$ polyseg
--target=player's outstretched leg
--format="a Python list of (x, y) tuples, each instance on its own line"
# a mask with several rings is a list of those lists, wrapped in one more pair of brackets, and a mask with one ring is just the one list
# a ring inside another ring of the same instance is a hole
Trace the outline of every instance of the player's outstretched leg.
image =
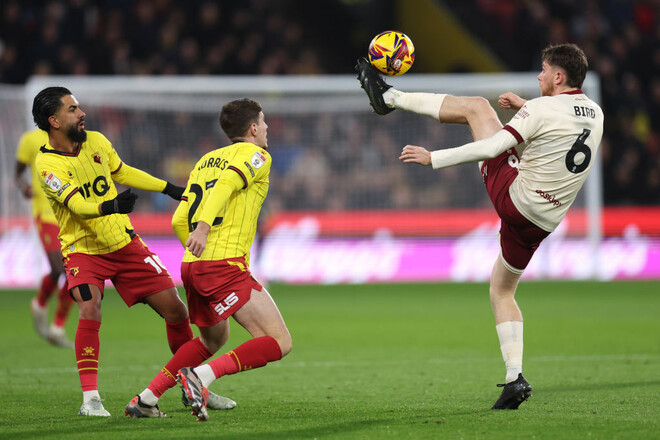
[(198, 421), (207, 421), (209, 418), (206, 406), (208, 402), (208, 389), (204, 386), (192, 367), (184, 367), (177, 372), (178, 379), (183, 391), (185, 392), (191, 404), (191, 408), (194, 415), (198, 416)]
[(125, 410), (125, 414), (133, 418), (163, 418), (168, 416), (159, 410), (158, 404), (152, 406), (144, 404), (141, 400), (139, 395), (136, 395), (126, 406)]
[(387, 106), (383, 98), (383, 93), (391, 88), (381, 77), (373, 66), (369, 62), (366, 58), (363, 57), (358, 59), (355, 68), (358, 73), (357, 79), (359, 80), (361, 86), (367, 94), (374, 112), (380, 115), (384, 115), (393, 111), (394, 109)]
[(503, 387), (503, 390), (500, 396), (491, 409), (518, 409), (519, 405), (530, 397), (532, 396), (532, 387), (524, 377), (520, 373), (515, 381), (504, 384), (498, 384), (497, 387)]

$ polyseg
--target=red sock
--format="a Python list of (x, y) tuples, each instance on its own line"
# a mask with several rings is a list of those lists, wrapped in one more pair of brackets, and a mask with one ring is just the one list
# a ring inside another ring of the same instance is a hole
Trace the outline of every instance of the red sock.
[(158, 399), (166, 391), (176, 385), (176, 375), (179, 369), (188, 366), (197, 366), (213, 355), (204, 345), (198, 337), (184, 344), (180, 348), (170, 360), (156, 376), (151, 382), (148, 387)]
[(49, 274), (48, 274), (43, 277), (40, 288), (37, 294), (37, 301), (40, 307), (45, 307), (48, 300), (57, 286), (57, 279), (52, 279)]
[(186, 320), (174, 323), (166, 322), (166, 327), (167, 337), (171, 351), (174, 355), (178, 350), (182, 346), (193, 339), (193, 334), (188, 318)]
[(84, 391), (97, 390), (98, 364), (100, 343), (99, 336), (100, 322), (93, 320), (87, 320), (79, 319), (78, 326), (75, 338), (75, 346), (77, 363), (82, 389)]
[(58, 302), (54, 318), (54, 325), (61, 327), (65, 325), (68, 315), (70, 309), (73, 304), (73, 300), (69, 294), (68, 288), (68, 284), (66, 281), (63, 286), (60, 290), (58, 296)]
[(252, 339), (247, 341), (235, 349), (215, 359), (208, 363), (217, 378), (227, 374), (231, 374), (264, 366), (269, 362), (280, 360), (282, 356), (281, 350), (276, 340), (269, 336), (265, 336)]

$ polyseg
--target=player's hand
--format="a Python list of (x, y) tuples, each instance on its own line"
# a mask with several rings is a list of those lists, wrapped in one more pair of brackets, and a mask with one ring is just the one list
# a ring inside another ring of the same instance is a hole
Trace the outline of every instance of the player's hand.
[(504, 109), (508, 109), (519, 110), (527, 101), (523, 99), (517, 95), (511, 92), (507, 92), (499, 96), (498, 101), (499, 106)]
[(417, 163), (421, 165), (427, 166), (431, 165), (431, 154), (429, 151), (422, 147), (410, 145), (406, 145), (403, 149), (399, 158), (399, 159), (405, 163)]
[(169, 196), (178, 201), (180, 201), (182, 197), (185, 190), (185, 187), (180, 187), (175, 185), (168, 182), (167, 183), (165, 189), (161, 192)]
[(20, 190), (22, 194), (25, 198), (29, 199), (33, 197), (33, 193), (31, 185), (27, 184), (28, 183), (24, 183), (20, 185)]
[(192, 254), (196, 257), (200, 257), (205, 250), (208, 234), (210, 230), (210, 226), (206, 222), (200, 221), (195, 229), (189, 236), (187, 240), (185, 245)]
[(132, 212), (133, 209), (138, 196), (137, 194), (133, 193), (128, 189), (119, 194), (113, 199), (101, 203), (100, 208), (102, 214), (107, 215), (119, 213), (120, 214), (126, 214)]

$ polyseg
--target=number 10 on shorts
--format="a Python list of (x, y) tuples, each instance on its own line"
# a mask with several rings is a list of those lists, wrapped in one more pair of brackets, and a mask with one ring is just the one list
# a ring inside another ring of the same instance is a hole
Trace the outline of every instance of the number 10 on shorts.
[(157, 255), (154, 254), (144, 259), (144, 262), (153, 266), (156, 270), (158, 274), (162, 274), (163, 270), (167, 270)]

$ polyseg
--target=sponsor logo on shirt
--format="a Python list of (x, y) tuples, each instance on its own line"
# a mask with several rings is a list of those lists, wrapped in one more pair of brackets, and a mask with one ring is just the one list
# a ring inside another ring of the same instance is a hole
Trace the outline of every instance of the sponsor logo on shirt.
[(554, 195), (551, 195), (542, 190), (537, 189), (535, 192), (545, 199), (554, 206), (562, 206), (563, 204), (560, 200), (556, 200)]
[(70, 183), (65, 183), (58, 192), (58, 196), (61, 196), (64, 191), (70, 186)]
[(253, 167), (258, 169), (262, 167), (266, 160), (266, 157), (260, 152), (255, 152), (251, 159), (250, 158), (250, 162)]
[(59, 191), (62, 186), (62, 183), (60, 179), (51, 172), (45, 178), (45, 183), (51, 188), (55, 191)]
[(255, 175), (255, 173), (253, 169), (247, 161), (243, 163), (247, 166), (247, 167), (252, 177), (256, 176)]
[(524, 107), (521, 107), (514, 117), (513, 119), (524, 119), (530, 116), (529, 112), (527, 110), (526, 105), (522, 106)]

